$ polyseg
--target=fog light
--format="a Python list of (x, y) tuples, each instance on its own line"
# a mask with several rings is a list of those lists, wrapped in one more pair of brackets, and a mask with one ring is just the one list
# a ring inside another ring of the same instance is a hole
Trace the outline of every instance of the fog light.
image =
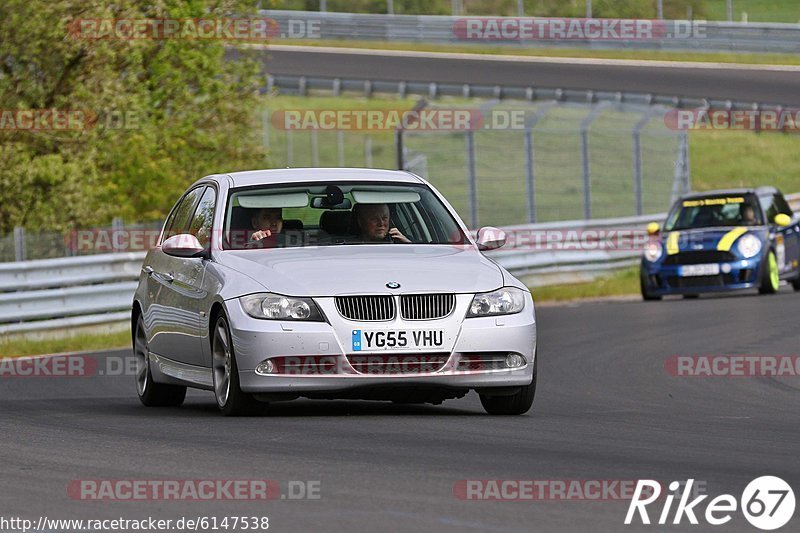
[(257, 365), (256, 369), (256, 373), (261, 374), (269, 374), (275, 372), (275, 365), (272, 360), (265, 360)]
[(517, 368), (521, 367), (525, 365), (525, 359), (521, 355), (512, 353), (507, 356), (505, 363), (508, 368)]
[(730, 273), (732, 269), (730, 264), (729, 264), (726, 263), (721, 265), (721, 271), (726, 274)]

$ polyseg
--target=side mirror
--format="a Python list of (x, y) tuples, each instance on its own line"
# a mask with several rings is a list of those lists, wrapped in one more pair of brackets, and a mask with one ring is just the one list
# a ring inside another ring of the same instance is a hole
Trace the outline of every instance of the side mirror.
[(650, 236), (655, 235), (659, 234), (660, 230), (660, 226), (657, 222), (652, 222), (647, 225), (647, 232)]
[(166, 239), (161, 246), (163, 252), (171, 256), (188, 258), (200, 256), (205, 250), (196, 237), (190, 234), (178, 234)]
[(496, 249), (502, 247), (506, 242), (506, 234), (504, 231), (494, 227), (484, 227), (478, 230), (476, 240), (479, 250), (484, 251)]
[(774, 222), (777, 226), (782, 227), (786, 227), (791, 225), (791, 219), (787, 214), (779, 213), (774, 218)]

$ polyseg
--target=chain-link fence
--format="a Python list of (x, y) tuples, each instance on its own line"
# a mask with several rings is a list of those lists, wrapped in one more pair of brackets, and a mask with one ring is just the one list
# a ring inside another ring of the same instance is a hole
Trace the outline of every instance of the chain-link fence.
[[(294, 127), (276, 127), (286, 123), (265, 112), (263, 134), (272, 167), (334, 167), (405, 168), (430, 180), (446, 197), (470, 227), (640, 215), (666, 211), (675, 197), (690, 188), (687, 132), (670, 129), (664, 119), (667, 107), (614, 103), (579, 104), (553, 101), (519, 102), (504, 100), (465, 105), (419, 102), (415, 109), (418, 122), (408, 121), (400, 128), (388, 127), (392, 110), (377, 110), (364, 127), (351, 127), (358, 110), (338, 110), (332, 128), (312, 127), (301, 121)], [(155, 241), (161, 222), (131, 225), (115, 220), (111, 227), (67, 232), (31, 232), (20, 228), (0, 238), (0, 262), (147, 249)], [(311, 115), (314, 120), (325, 119), (325, 110), (316, 108)], [(295, 110), (304, 121), (302, 111)]]
[[(624, 216), (664, 212), (677, 195), (690, 189), (688, 141), (685, 131), (670, 129), (664, 119), (667, 107), (604, 102), (584, 105), (560, 102), (536, 102), (490, 101), (480, 104), (423, 106), (438, 121), (430, 128), (339, 130), (274, 128), (276, 121), (265, 119), (265, 140), (275, 166), (336, 166), (394, 168), (401, 166), (426, 178), (442, 192), (471, 227)], [(440, 127), (444, 117), (460, 113), (468, 114), (468, 127)]]

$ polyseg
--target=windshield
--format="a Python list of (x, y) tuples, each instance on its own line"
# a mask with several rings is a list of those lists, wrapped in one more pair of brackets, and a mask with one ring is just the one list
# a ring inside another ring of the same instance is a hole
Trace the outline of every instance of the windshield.
[(745, 195), (743, 196), (720, 196), (682, 200), (675, 206), (670, 214), (664, 227), (665, 231), (670, 231), (710, 227), (749, 226), (763, 225), (762, 212), (754, 195)]
[(465, 244), (469, 242), (456, 221), (434, 193), (423, 185), (352, 183), (335, 183), (285, 186), (264, 186), (233, 189), (230, 193), (225, 216), (224, 249), (237, 249), (370, 244)]

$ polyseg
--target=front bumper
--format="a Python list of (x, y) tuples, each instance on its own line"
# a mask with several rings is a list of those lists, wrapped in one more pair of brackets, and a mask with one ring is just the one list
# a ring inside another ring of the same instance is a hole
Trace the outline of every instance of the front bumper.
[(680, 276), (680, 268), (685, 265), (678, 264), (664, 265), (660, 263), (651, 263), (643, 259), (641, 263), (641, 269), (642, 281), (651, 295), (690, 294), (733, 291), (758, 287), (761, 271), (762, 262), (760, 257), (753, 258), (720, 263), (720, 273), (716, 275), (704, 276), (692, 276), (684, 277)]
[[(464, 319), (466, 307), (471, 299), (471, 295), (459, 295), (459, 302), (452, 316), (445, 319), (408, 324), (401, 321), (382, 323), (386, 329), (409, 327), (421, 329), (441, 327), (447, 321), (449, 330), (454, 331), (452, 343), (443, 351), (435, 354), (445, 362), (435, 371), (390, 373), (359, 373), (347, 358), (363, 357), (367, 360), (382, 357), (427, 357), (425, 352), (382, 351), (364, 352), (351, 350), (349, 332), (360, 324), (345, 321), (333, 313), (331, 306), (319, 304), (330, 322), (292, 322), (255, 319), (244, 313), (237, 299), (226, 301), (226, 305), (242, 391), (249, 393), (293, 393), (300, 395), (317, 392), (326, 393), (372, 387), (382, 388), (424, 387), (462, 389), (476, 389), (525, 386), (532, 382), (536, 349), (536, 327), (532, 298), (527, 293), (525, 310), (515, 315)], [(295, 372), (288, 374), (263, 374), (256, 371), (258, 364), (267, 359), (300, 358), (309, 356), (321, 357), (335, 361), (335, 369), (321, 374), (306, 374)], [(519, 368), (473, 367), (458, 362), (490, 354), (520, 354), (526, 363)]]

